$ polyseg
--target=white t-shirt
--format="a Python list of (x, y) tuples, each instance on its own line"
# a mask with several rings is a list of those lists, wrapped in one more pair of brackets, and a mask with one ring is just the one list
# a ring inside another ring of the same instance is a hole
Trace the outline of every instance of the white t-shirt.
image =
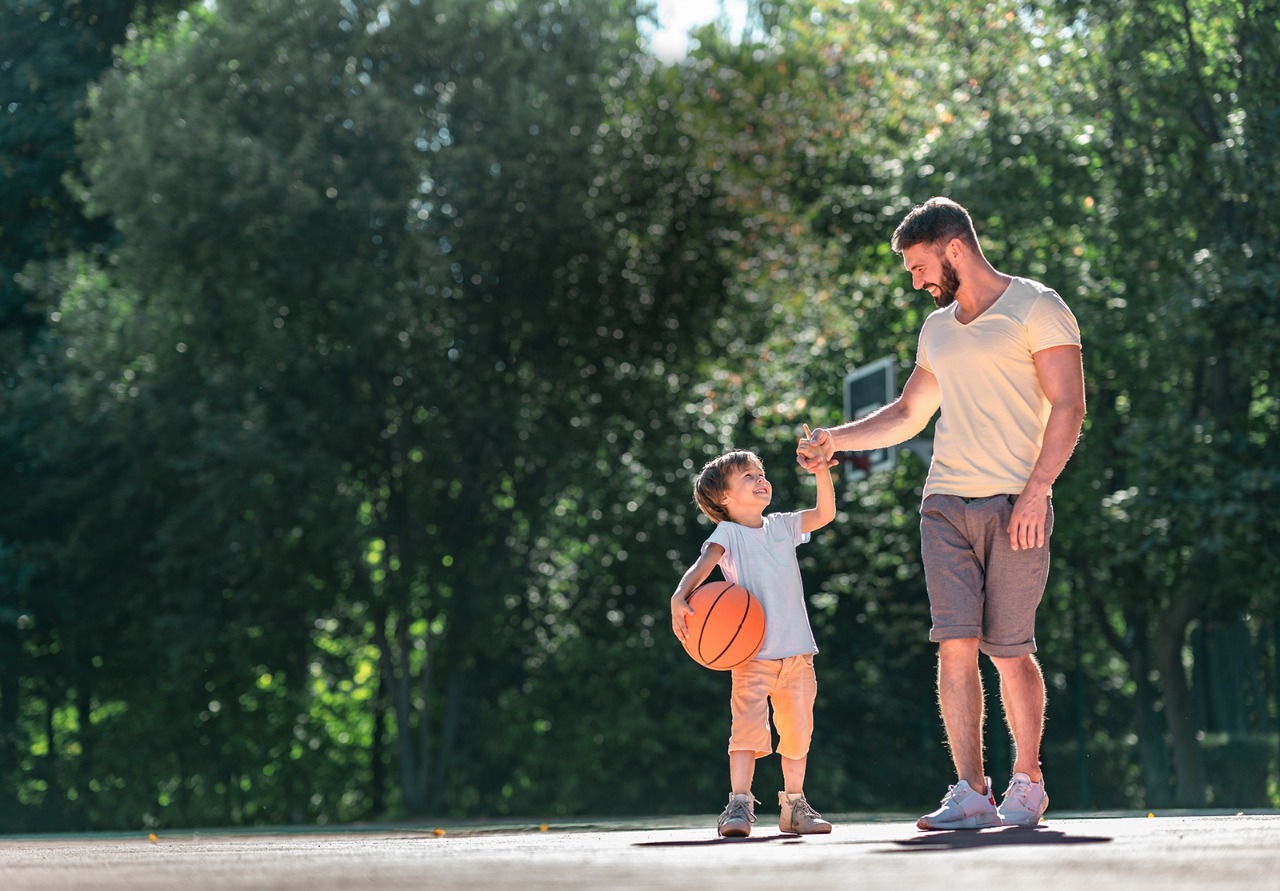
[(702, 548), (713, 542), (726, 550), (718, 563), (726, 579), (743, 587), (755, 595), (762, 605), (766, 616), (765, 639), (756, 659), (780, 659), (792, 656), (817, 653), (817, 648), (808, 619), (801, 575), (795, 551), (797, 545), (809, 541), (810, 535), (802, 532), (800, 513), (765, 514), (762, 528), (747, 527), (730, 521), (719, 522)]
[(926, 319), (919, 340), (916, 364), (935, 375), (941, 392), (941, 412), (935, 433), (933, 457), (924, 493), (978, 497), (1021, 493), (1039, 456), (1051, 406), (1041, 387), (1032, 355), (1053, 346), (1081, 345), (1080, 332), (1073, 314), (1056, 292), (1035, 281), (1014, 277), (1005, 292), (979, 317), (964, 325), (955, 319), (957, 303), (935, 311)]

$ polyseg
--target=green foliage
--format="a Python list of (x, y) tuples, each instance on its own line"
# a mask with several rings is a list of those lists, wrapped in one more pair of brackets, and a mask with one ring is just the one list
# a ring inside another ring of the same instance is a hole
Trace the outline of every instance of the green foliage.
[[(1090, 415), (1084, 437), (1056, 492), (1055, 569), (1037, 631), (1051, 699), (1044, 760), (1057, 806), (1232, 805), (1272, 780), (1276, 721), (1275, 519), (1275, 261), (1275, 3), (759, 2), (741, 40), (706, 27), (690, 60), (666, 67), (643, 54), (630, 4), (430, 1), (393, 7), (235, 0), (155, 19), (133, 9), (10, 3), (16, 28), (0, 37), (0, 75), (15, 96), (2, 131), (5, 378), (0, 409), (0, 774), (9, 790), (0, 828), (25, 830), (352, 820), (412, 813), (554, 816), (712, 810), (724, 795), (728, 677), (696, 668), (669, 635), (668, 594), (708, 533), (690, 500), (690, 478), (705, 459), (733, 445), (762, 453), (781, 509), (807, 505), (814, 490), (791, 460), (800, 425), (838, 423), (842, 374), (886, 354), (908, 368), (929, 302), (909, 289), (887, 235), (911, 204), (940, 192), (969, 205), (993, 263), (1057, 287), (1083, 324)], [(906, 450), (895, 472), (840, 487), (840, 518), (800, 551), (819, 655), (820, 699), (809, 779), (823, 810), (926, 807), (949, 771), (937, 713), (915, 513), (926, 468)], [(993, 775), (1009, 767), (998, 708), (986, 728)]]

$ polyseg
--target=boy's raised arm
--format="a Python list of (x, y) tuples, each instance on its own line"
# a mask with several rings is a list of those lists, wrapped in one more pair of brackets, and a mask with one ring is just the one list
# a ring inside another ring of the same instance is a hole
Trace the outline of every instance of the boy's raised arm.
[(836, 509), (833, 481), (830, 468), (822, 466), (809, 470), (814, 474), (818, 489), (818, 493), (816, 507), (801, 511), (801, 532), (810, 533), (827, 526), (835, 517)]

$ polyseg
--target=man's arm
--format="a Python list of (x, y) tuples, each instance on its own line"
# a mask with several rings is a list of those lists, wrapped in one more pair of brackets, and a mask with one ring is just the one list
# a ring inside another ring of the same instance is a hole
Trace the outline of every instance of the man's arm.
[(828, 459), (835, 451), (870, 450), (890, 447), (911, 439), (922, 431), (940, 407), (940, 390), (935, 375), (919, 366), (915, 366), (899, 397), (893, 402), (867, 416), (834, 428), (815, 430), (806, 442), (813, 448), (798, 450), (805, 454), (820, 455)]
[(1013, 550), (1043, 546), (1048, 494), (1070, 457), (1078, 440), (1086, 410), (1081, 348), (1073, 344), (1044, 349), (1033, 355), (1039, 383), (1051, 407), (1043, 438), (1042, 448), (1026, 484), (1015, 506), (1008, 529)]

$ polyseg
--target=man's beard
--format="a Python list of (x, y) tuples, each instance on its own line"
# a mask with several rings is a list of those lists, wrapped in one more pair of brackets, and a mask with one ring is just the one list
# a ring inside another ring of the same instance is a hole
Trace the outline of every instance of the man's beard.
[(941, 281), (936, 284), (940, 293), (934, 297), (935, 303), (938, 308), (943, 308), (952, 304), (955, 300), (957, 291), (960, 283), (954, 267), (947, 258), (943, 257), (942, 264)]

